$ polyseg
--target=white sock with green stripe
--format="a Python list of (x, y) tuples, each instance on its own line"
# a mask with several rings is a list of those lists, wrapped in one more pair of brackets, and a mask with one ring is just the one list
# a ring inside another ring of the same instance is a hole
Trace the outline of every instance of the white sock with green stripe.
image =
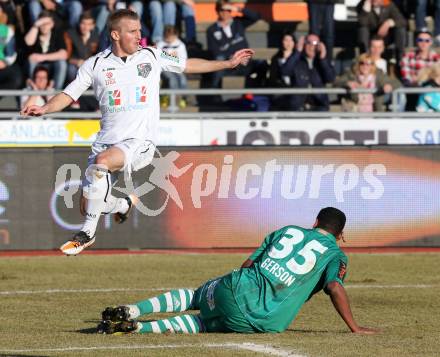
[[(139, 302), (134, 305), (127, 305), (130, 309), (130, 318), (134, 319), (142, 315), (147, 314), (158, 312), (178, 312), (185, 311), (191, 308), (192, 303), (194, 295), (194, 290), (190, 289), (180, 289), (176, 290), (173, 290), (161, 295), (145, 300)], [(139, 315), (135, 316), (138, 310)], [(137, 311), (133, 307), (137, 307)]]
[(166, 319), (148, 322), (138, 322), (138, 327), (136, 332), (141, 333), (163, 333), (167, 332), (174, 333), (179, 333), (194, 334), (206, 331), (199, 316), (195, 315), (186, 314), (184, 315), (177, 316)]

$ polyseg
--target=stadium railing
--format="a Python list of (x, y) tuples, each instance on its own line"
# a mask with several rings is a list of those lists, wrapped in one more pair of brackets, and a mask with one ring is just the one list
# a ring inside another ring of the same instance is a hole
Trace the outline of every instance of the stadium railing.
[[(177, 105), (177, 96), (190, 95), (199, 96), (222, 95), (242, 95), (246, 94), (261, 95), (318, 94), (341, 95), (349, 93), (375, 93), (377, 89), (358, 89), (348, 90), (343, 88), (256, 88), (245, 88), (241, 89), (182, 89), (178, 90), (162, 89), (159, 94), (170, 96), (170, 104), (168, 112), (163, 111), (160, 117), (167, 118), (178, 116), (181, 117), (203, 117), (208, 115), (210, 118), (217, 117), (225, 118), (225, 113), (198, 112), (192, 113), (177, 113), (179, 109)], [(284, 113), (288, 113), (288, 117), (351, 117), (355, 116), (380, 117), (406, 117), (408, 116), (413, 117), (421, 114), (416, 112), (398, 112), (399, 104), (399, 96), (402, 94), (418, 94), (434, 92), (440, 92), (440, 88), (428, 87), (409, 88), (403, 87), (391, 91), (391, 112), (356, 113), (350, 112), (257, 112), (245, 113), (241, 112), (233, 114), (236, 119), (238, 114), (244, 118), (248, 115), (252, 117), (285, 117)], [(0, 90), (0, 97), (16, 97), (34, 95), (53, 95), (61, 91), (50, 91), (44, 90), (38, 91), (26, 90)], [(96, 112), (88, 112), (73, 111), (44, 115), (48, 118), (52, 117), (61, 118), (95, 118), (100, 115)], [(5, 111), (0, 113), (0, 119), (17, 119), (21, 116), (16, 112)], [(422, 113), (426, 117), (431, 116), (438, 117), (438, 113)], [(94, 94), (90, 89), (83, 94), (90, 96)]]
[[(202, 112), (180, 113), (171, 113), (161, 112), (161, 118), (166, 120), (179, 119), (211, 120), (220, 119), (256, 119), (267, 120), (290, 119), (357, 119), (361, 118), (376, 119), (419, 119), (423, 116), (423, 119), (439, 119), (439, 113), (427, 112), (428, 113), (410, 112), (379, 112), (365, 113), (343, 112), (290, 112), (286, 111), (280, 112), (272, 111), (274, 112)], [(48, 114), (40, 118), (34, 118), (31, 120), (60, 119), (99, 119), (99, 112), (62, 112), (60, 113)], [(0, 112), (0, 120), (9, 119), (16, 120), (22, 118), (18, 112)]]

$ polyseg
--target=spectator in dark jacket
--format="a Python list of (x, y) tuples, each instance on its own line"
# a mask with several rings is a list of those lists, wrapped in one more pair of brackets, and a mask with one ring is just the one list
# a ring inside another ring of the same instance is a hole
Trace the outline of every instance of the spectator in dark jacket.
[(84, 62), (84, 61), (97, 52), (99, 40), (99, 36), (95, 29), (95, 19), (90, 11), (86, 11), (80, 16), (79, 25), (68, 30), (66, 38), (66, 43), (69, 57), (68, 64), (67, 78), (68, 82), (72, 81), (76, 76), (77, 70)]
[(388, 5), (384, 5), (384, 0), (365, 0), (358, 5), (358, 15), (359, 25), (358, 34), (360, 49), (361, 53), (367, 52), (369, 43), (370, 36), (377, 35), (385, 39), (386, 43), (394, 42), (395, 48), (395, 58), (397, 65), (402, 57), (404, 52), (406, 39), (406, 29), (407, 21), (394, 3), (390, 2)]
[[(333, 67), (326, 57), (326, 48), (317, 35), (309, 34), (305, 40), (304, 49), (299, 59), (296, 63), (291, 79), (291, 86), (297, 88), (324, 88), (325, 84), (333, 82), (335, 78), (335, 71)], [(327, 94), (310, 94), (308, 95), (292, 95), (288, 103), (290, 110), (299, 111), (324, 111), (329, 110), (329, 100)]]
[[(253, 24), (260, 19), (260, 14), (245, 8), (241, 8), (231, 5), (228, 0), (221, 0), (216, 2), (216, 10), (218, 17), (218, 21), (207, 28), (207, 35), (208, 49), (215, 59), (225, 59), (229, 58), (238, 50), (249, 47), (245, 34), (246, 28)], [(232, 17), (232, 11), (241, 12), (243, 16), (241, 17)]]
[(30, 75), (34, 72), (35, 67), (39, 64), (44, 65), (49, 68), (51, 73), (53, 73), (55, 82), (55, 88), (60, 89), (63, 87), (66, 76), (67, 68), (67, 53), (63, 33), (59, 31), (54, 31), (54, 22), (53, 15), (47, 11), (42, 11), (39, 18), (34, 24), (25, 36), (24, 40), (27, 46), (29, 55), (28, 59), (29, 65), (28, 70)]
[[(271, 59), (268, 85), (272, 88), (292, 88), (292, 80), (291, 78), (294, 72), (296, 64), (300, 57), (304, 43), (304, 37), (301, 38), (297, 45), (294, 33), (290, 32), (286, 32), (283, 37), (278, 51)], [(272, 97), (272, 108), (276, 110), (289, 110), (290, 99), (291, 95), (280, 95)]]
[[(219, 0), (216, 4), (216, 9), (218, 16), (218, 21), (207, 28), (207, 34), (208, 50), (214, 60), (224, 60), (228, 59), (238, 50), (249, 47), (245, 34), (246, 28), (260, 19), (260, 15), (248, 9), (231, 5), (228, 0)], [(211, 88), (217, 88), (221, 87), (221, 80), (224, 75), (248, 75), (246, 87), (251, 87), (262, 86), (263, 84), (267, 69), (267, 65), (266, 61), (258, 60), (252, 60), (246, 68), (242, 66), (232, 71), (221, 71), (210, 74), (211, 79), (207, 86)], [(243, 17), (232, 17), (233, 11), (242, 13)], [(248, 76), (253, 73), (256, 73), (256, 80), (252, 81)]]
[(334, 7), (335, 3), (339, 3), (341, 0), (307, 0), (308, 13), (309, 21), (309, 27), (310, 33), (316, 34), (321, 38), (325, 45), (327, 50), (327, 59), (332, 60), (333, 55), (334, 35)]

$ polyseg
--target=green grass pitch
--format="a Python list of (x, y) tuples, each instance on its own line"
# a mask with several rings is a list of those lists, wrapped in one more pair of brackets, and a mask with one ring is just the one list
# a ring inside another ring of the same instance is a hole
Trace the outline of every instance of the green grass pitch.
[[(382, 333), (372, 336), (358, 336), (350, 333), (333, 308), (329, 298), (322, 292), (304, 305), (297, 318), (285, 333), (247, 335), (231, 334), (102, 336), (94, 333), (102, 309), (107, 306), (135, 302), (172, 288), (195, 287), (209, 278), (221, 275), (240, 265), (247, 255), (241, 254), (198, 254), (94, 255), (73, 256), (0, 258), (0, 356), (188, 356), (366, 356), (440, 356), (440, 293), (439, 254), (415, 254), (350, 254), (346, 285), (356, 320), (362, 325), (381, 328)], [(151, 315), (160, 318), (169, 314)]]

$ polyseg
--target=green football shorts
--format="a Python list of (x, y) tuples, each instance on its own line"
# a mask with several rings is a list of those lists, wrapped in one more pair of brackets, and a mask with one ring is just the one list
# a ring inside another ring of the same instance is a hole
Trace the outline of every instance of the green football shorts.
[(198, 303), (196, 307), (200, 309), (200, 316), (205, 326), (207, 332), (226, 332), (253, 333), (257, 332), (246, 319), (238, 306), (233, 295), (232, 289), (231, 274), (207, 282), (198, 288), (195, 293), (195, 299)]

